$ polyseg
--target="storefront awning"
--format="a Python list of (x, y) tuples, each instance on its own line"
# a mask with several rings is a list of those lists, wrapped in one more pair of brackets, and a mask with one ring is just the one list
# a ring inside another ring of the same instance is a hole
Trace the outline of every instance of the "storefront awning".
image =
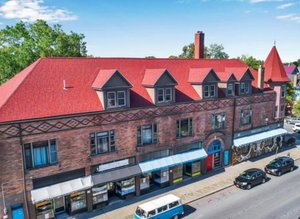
[(103, 173), (92, 175), (92, 178), (94, 185), (107, 183), (109, 182), (113, 182), (119, 180), (128, 178), (137, 175), (141, 174), (141, 170), (139, 166), (137, 165), (133, 165), (135, 166), (129, 166), (125, 168), (118, 169), (111, 171)]
[(48, 200), (52, 199), (56, 197), (62, 196), (78, 191), (84, 190), (89, 188), (93, 186), (91, 176), (86, 176), (88, 177), (84, 177), (64, 182), (45, 187), (37, 189), (31, 191), (31, 197), (33, 204), (46, 200)]
[(203, 149), (199, 149), (197, 150), (196, 150), (184, 153), (174, 155), (149, 161), (141, 163), (139, 165), (143, 173), (146, 173), (166, 168), (193, 161), (202, 159), (207, 157), (207, 152)]
[(286, 130), (282, 128), (278, 128), (278, 129), (271, 130), (256, 134), (240, 138), (236, 139), (234, 139), (234, 146), (237, 147), (243, 146), (252, 143), (259, 142), (265, 139), (272, 138), (277, 136), (281, 136), (282, 135), (287, 134), (287, 132)]

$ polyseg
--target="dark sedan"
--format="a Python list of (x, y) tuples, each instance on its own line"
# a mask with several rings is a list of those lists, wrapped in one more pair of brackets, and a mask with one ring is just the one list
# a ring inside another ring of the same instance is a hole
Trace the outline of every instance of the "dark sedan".
[(278, 157), (270, 162), (265, 168), (265, 172), (270, 174), (280, 176), (284, 173), (286, 172), (293, 171), (295, 168), (294, 164), (294, 160), (292, 158), (288, 157)]
[(265, 172), (263, 170), (255, 168), (251, 168), (253, 169), (249, 169), (240, 174), (234, 181), (234, 185), (235, 185), (240, 188), (245, 189), (250, 189), (254, 186), (256, 185), (265, 183), (267, 181), (267, 177)]

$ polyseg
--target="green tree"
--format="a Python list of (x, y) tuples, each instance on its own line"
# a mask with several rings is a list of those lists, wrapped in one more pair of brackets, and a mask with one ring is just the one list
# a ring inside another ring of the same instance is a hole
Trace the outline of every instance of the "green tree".
[(87, 56), (86, 44), (83, 40), (85, 35), (72, 32), (66, 34), (62, 29), (61, 25), (56, 24), (52, 27), (47, 24), (46, 21), (38, 20), (34, 23), (29, 24), (21, 21), (13, 26), (8, 26), (0, 31), (0, 84), (3, 83), (9, 79), (36, 60), (41, 57), (80, 57)]
[(298, 100), (294, 105), (292, 112), (294, 116), (299, 117), (300, 117), (300, 100)]
[(295, 92), (291, 84), (289, 83), (287, 83), (286, 101), (285, 106), (286, 104), (285, 108), (286, 108), (285, 112), (286, 116), (290, 116), (293, 112), (294, 114), (293, 110), (294, 104), (293, 99), (293, 95), (294, 97)]
[[(229, 56), (225, 51), (224, 53), (224, 49), (223, 45), (213, 44), (212, 44), (208, 46), (210, 47), (205, 47), (204, 50), (204, 54), (205, 58), (212, 59), (228, 59), (229, 57)], [(178, 56), (171, 55), (169, 58), (182, 58), (193, 59), (194, 57), (194, 43), (190, 43), (192, 44), (186, 45), (182, 48), (182, 53)]]
[(240, 57), (237, 58), (240, 59), (246, 64), (252, 68), (256, 70), (258, 70), (260, 65), (264, 64), (263, 63), (263, 61), (257, 59), (252, 56), (243, 55)]

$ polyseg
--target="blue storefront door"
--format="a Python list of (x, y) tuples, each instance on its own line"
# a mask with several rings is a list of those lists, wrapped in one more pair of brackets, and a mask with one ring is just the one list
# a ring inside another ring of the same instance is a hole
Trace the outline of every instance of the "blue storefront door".
[(24, 210), (22, 206), (20, 206), (18, 207), (12, 208), (12, 218), (15, 219), (22, 219), (26, 218), (24, 216)]
[(229, 150), (225, 150), (224, 153), (224, 166), (230, 165), (229, 164)]

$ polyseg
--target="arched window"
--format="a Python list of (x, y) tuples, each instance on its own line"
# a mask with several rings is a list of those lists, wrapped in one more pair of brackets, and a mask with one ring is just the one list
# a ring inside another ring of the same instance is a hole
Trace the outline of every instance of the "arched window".
[(215, 140), (209, 145), (208, 149), (208, 153), (212, 153), (216, 151), (220, 151), (221, 149), (221, 142), (219, 140)]

